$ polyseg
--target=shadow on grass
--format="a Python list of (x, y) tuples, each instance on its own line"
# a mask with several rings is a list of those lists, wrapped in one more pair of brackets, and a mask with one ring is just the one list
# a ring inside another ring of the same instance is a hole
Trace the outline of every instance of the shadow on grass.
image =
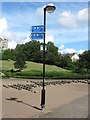
[(6, 98), (4, 99), (11, 101), (15, 101), (19, 103), (22, 103), (23, 104), (31, 107), (38, 110), (43, 110), (37, 107), (24, 102), (19, 100), (16, 99), (18, 98), (8, 98), (10, 99)]

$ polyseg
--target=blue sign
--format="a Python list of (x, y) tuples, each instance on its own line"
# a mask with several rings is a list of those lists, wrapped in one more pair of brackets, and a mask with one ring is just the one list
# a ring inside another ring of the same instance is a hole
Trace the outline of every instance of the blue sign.
[(40, 33), (31, 33), (31, 38), (32, 40), (43, 39), (44, 38), (44, 34), (42, 33), (38, 34)]
[(44, 31), (44, 26), (42, 25), (40, 26), (32, 26), (31, 29), (31, 33), (43, 33)]

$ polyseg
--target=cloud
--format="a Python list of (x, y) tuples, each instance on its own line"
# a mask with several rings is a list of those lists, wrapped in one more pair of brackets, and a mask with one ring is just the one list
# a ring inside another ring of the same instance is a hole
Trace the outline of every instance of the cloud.
[[(6, 18), (2, 18), (1, 20), (0, 18), (0, 37), (7, 39), (11, 37), (12, 35), (8, 30), (8, 26)], [(13, 41), (9, 41), (8, 43), (8, 47), (11, 48), (15, 46), (15, 42)]]
[(8, 48), (10, 48), (14, 49), (16, 47), (17, 43), (16, 41), (10, 40), (8, 43)]
[(9, 38), (7, 37), (11, 36), (11, 34), (8, 30), (8, 26), (6, 18), (2, 18), (1, 20), (0, 18), (0, 37), (5, 38)]
[[(16, 33), (18, 32), (9, 32), (8, 29), (8, 24), (6, 18), (2, 18), (1, 20), (0, 18), (0, 37), (7, 39), (8, 39), (8, 48), (13, 49), (15, 48), (17, 44), (19, 44), (23, 43), (23, 39), (24, 40), (24, 43), (28, 42), (32, 39), (29, 38), (30, 32), (29, 35), (27, 34), (29, 33), (24, 33), (20, 32)], [(46, 43), (50, 42), (54, 42), (54, 38), (53, 35), (46, 35)], [(26, 39), (24, 39), (22, 37), (22, 33), (24, 36), (28, 36)], [(43, 40), (40, 40), (40, 42), (43, 42)]]
[(80, 10), (77, 15), (77, 20), (81, 22), (87, 22), (88, 18), (88, 10), (89, 9), (85, 8), (81, 10)]
[(36, 11), (40, 18), (41, 17), (43, 16), (43, 7), (39, 8), (38, 7), (37, 11)]
[(75, 16), (70, 12), (66, 12), (68, 11), (61, 13), (59, 17), (58, 22), (62, 27), (71, 28), (76, 28), (77, 26), (76, 19), (75, 21)]
[[(54, 43), (54, 39), (53, 35), (46, 35), (45, 43), (48, 44), (46, 43), (50, 42)], [(37, 40), (41, 42), (39, 43), (43, 43), (43, 39), (41, 40)]]
[(81, 54), (86, 50), (82, 50), (80, 49), (77, 54)]
[(72, 12), (74, 11), (66, 11), (62, 12), (59, 14), (59, 18), (57, 19), (58, 23), (56, 27), (53, 29), (49, 28), (48, 32), (49, 34), (53, 34), (55, 39), (54, 40), (55, 44), (58, 45), (62, 43), (63, 40), (63, 43), (70, 43), (84, 41), (88, 42), (88, 8), (83, 8), (85, 9), (82, 9), (75, 13)]
[(54, 43), (54, 36), (52, 35), (46, 35), (46, 43), (50, 42)]
[(42, 17), (44, 13), (43, 9), (46, 7), (44, 6), (37, 8), (36, 13), (39, 17)]
[(63, 54), (72, 53), (76, 53), (76, 50), (72, 48), (67, 48), (65, 49), (61, 49), (63, 50), (59, 49), (58, 52), (59, 53)]
[[(18, 37), (20, 34), (20, 33), (9, 32), (8, 30), (8, 26), (7, 19), (6, 18), (2, 18), (1, 20), (0, 18), (0, 37), (7, 39), (8, 39), (8, 48), (12, 49), (10, 48), (14, 49), (18, 43), (22, 43), (22, 39)], [(22, 33), (21, 34), (22, 36)]]
[(64, 53), (76, 53), (76, 50), (72, 48), (66, 48), (65, 50), (64, 48)]
[(26, 43), (32, 40), (30, 38), (29, 36), (25, 39), (24, 43)]
[(73, 53), (81, 54), (86, 50), (81, 50), (81, 49), (78, 51), (77, 51), (73, 48), (65, 48), (64, 50), (64, 46), (65, 45), (61, 44), (58, 50), (58, 53), (65, 54), (66, 54), (70, 53), (68, 54)]
[[(44, 5), (44, 6), (37, 8), (36, 13), (40, 16), (38, 17), (42, 17), (44, 13), (44, 9), (47, 5)], [(55, 5), (53, 3), (49, 3), (48, 5), (53, 6)], [(48, 15), (48, 12), (47, 13)]]
[(2, 32), (7, 30), (7, 22), (5, 18), (1, 18), (3, 19), (0, 19), (0, 34), (1, 36)]
[[(81, 10), (76, 14), (75, 14), (69, 11), (67, 11), (60, 13), (58, 20), (58, 22), (62, 27), (66, 29), (70, 28), (71, 29), (75, 29), (79, 27), (81, 27), (85, 24), (86, 25), (87, 24), (88, 26), (88, 10), (89, 9), (85, 8)], [(85, 25), (84, 27), (86, 27)]]
[(62, 43), (59, 48), (59, 50), (60, 50), (64, 49), (64, 45)]
[(71, 53), (76, 53), (76, 50), (72, 48), (64, 48), (64, 46), (65, 45), (61, 44), (58, 50), (58, 53), (64, 54)]

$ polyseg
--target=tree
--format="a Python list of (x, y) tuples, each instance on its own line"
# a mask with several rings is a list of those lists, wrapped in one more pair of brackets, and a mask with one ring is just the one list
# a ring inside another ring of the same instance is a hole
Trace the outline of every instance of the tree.
[(33, 59), (33, 54), (36, 54), (38, 50), (39, 52), (40, 50), (40, 42), (35, 41), (31, 41), (27, 43), (24, 45), (23, 51), (25, 55), (27, 60), (30, 61), (34, 60)]
[(32, 56), (31, 61), (38, 62), (38, 63), (42, 63), (43, 61), (43, 52), (39, 50), (39, 51), (36, 52), (32, 54)]
[(16, 58), (15, 51), (12, 49), (8, 49), (2, 53), (2, 59), (5, 60), (12, 59), (10, 60), (15, 60)]
[(26, 69), (26, 65), (24, 64), (26, 64), (25, 60), (26, 60), (25, 56), (21, 50), (17, 55), (16, 58), (16, 62), (14, 63), (14, 67), (17, 68), (19, 68), (20, 71), (24, 69), (25, 67)]
[(69, 56), (69, 55), (64, 56), (64, 57), (60, 55), (59, 58), (58, 63), (59, 67), (65, 68), (69, 68), (68, 69), (72, 67), (72, 62), (70, 57)]
[(88, 73), (90, 69), (90, 50), (86, 51), (82, 54), (80, 55), (79, 56), (78, 68), (82, 70), (83, 72), (86, 68), (86, 72)]
[(48, 42), (46, 46), (47, 46), (47, 52), (54, 53), (52, 54), (58, 55), (58, 48), (53, 44), (55, 43), (49, 42)]
[(55, 43), (49, 42), (48, 42), (46, 46), (47, 46), (47, 50), (45, 54), (45, 61), (46, 63), (51, 65), (55, 65), (57, 56), (58, 56), (58, 48), (53, 44)]
[(56, 59), (56, 55), (54, 53), (50, 52), (46, 52), (45, 61), (45, 63), (51, 65), (55, 65)]

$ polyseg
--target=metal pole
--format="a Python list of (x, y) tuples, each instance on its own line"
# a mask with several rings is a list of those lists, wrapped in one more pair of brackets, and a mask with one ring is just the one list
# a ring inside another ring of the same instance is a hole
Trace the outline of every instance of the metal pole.
[(45, 87), (44, 83), (45, 79), (45, 39), (46, 25), (46, 8), (44, 8), (44, 36), (43, 49), (43, 88), (41, 94), (41, 105), (42, 111), (44, 109), (45, 105)]

